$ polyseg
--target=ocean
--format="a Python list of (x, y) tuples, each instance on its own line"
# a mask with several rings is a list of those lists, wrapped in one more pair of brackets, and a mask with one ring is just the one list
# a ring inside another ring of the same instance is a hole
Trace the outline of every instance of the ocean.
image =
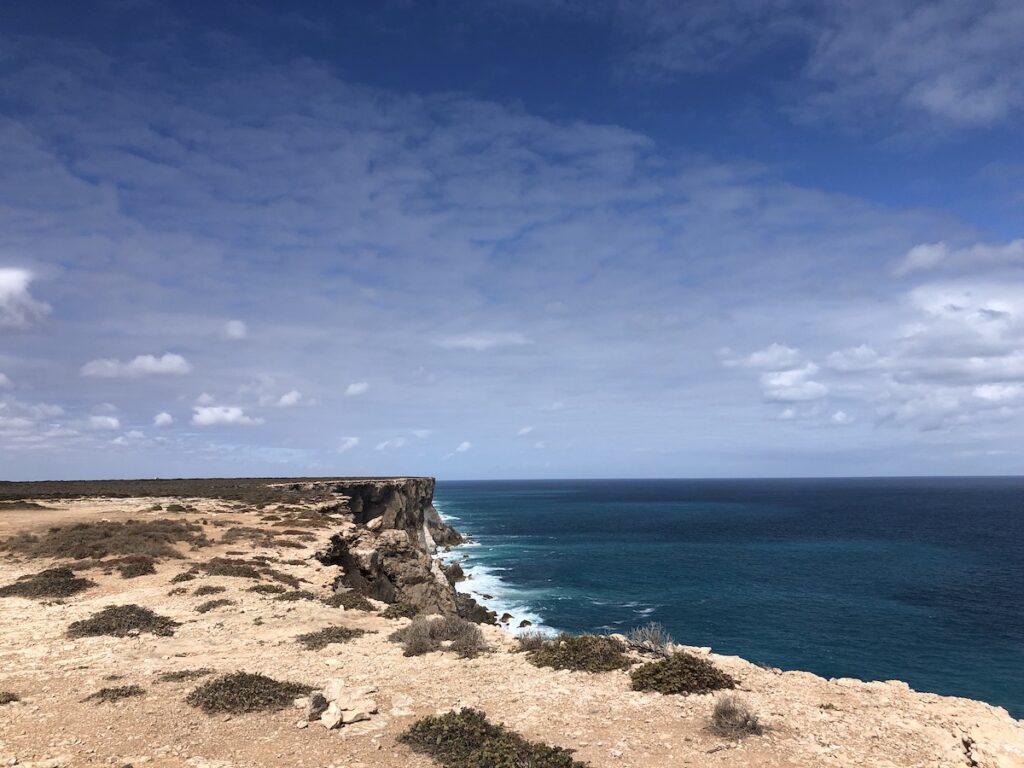
[(494, 609), (552, 631), (622, 631), (650, 621), (661, 622), (677, 641), (785, 669), (807, 670), (823, 676), (905, 681), (917, 690), (970, 697), (1007, 708), (1016, 718), (1024, 717), (1024, 478), (890, 478), (880, 479), (531, 481), (439, 482), (436, 493), (436, 508), (473, 542), (447, 554), (461, 561), (470, 578), (458, 586)]

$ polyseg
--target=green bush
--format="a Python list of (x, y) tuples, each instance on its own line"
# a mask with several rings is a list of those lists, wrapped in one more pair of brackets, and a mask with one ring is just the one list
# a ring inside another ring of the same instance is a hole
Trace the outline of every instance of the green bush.
[(343, 643), (366, 634), (366, 630), (338, 626), (335, 626), (297, 636), (296, 641), (303, 645), (307, 650), (321, 650), (333, 643)]
[(52, 598), (69, 597), (96, 585), (94, 581), (79, 577), (68, 567), (57, 567), (44, 570), (35, 574), (21, 577), (15, 582), (0, 588), (0, 597), (14, 596), (30, 598)]
[(602, 672), (628, 668), (633, 662), (624, 654), (625, 649), (622, 643), (612, 637), (595, 635), (569, 635), (563, 634), (528, 652), (527, 659), (536, 666), (590, 672)]
[(119, 637), (124, 637), (131, 634), (148, 633), (160, 636), (171, 636), (179, 623), (169, 618), (161, 616), (146, 608), (136, 605), (121, 605), (108, 607), (88, 619), (72, 622), (67, 631), (67, 636), (73, 638), (105, 635)]
[(399, 737), (399, 741), (409, 746), (413, 751), (426, 754), (446, 768), (585, 768), (585, 764), (572, 759), (572, 750), (529, 741), (503, 726), (490, 723), (483, 712), (471, 708), (438, 716), (430, 716), (417, 721)]
[(641, 665), (631, 673), (633, 690), (642, 691), (655, 691), (665, 694), (699, 694), (735, 687), (735, 682), (732, 677), (718, 669), (708, 661), (688, 653), (678, 652), (665, 659)]
[(237, 714), (261, 711), (277, 711), (289, 706), (295, 698), (309, 693), (312, 689), (306, 685), (290, 682), (281, 682), (259, 674), (236, 672), (219, 677), (200, 686), (191, 692), (186, 699), (187, 703), (200, 709), (208, 714), (224, 713)]

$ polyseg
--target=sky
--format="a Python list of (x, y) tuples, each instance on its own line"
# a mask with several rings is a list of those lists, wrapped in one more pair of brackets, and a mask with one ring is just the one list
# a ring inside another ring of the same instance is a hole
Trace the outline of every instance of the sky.
[(167, 2), (116, 0), (59, 4), (6, 0), (0, 13), (0, 479), (415, 474), (445, 479), (1020, 474), (1024, 464), (1024, 8), (1018, 0), (631, 0), (450, 0), (446, 2)]

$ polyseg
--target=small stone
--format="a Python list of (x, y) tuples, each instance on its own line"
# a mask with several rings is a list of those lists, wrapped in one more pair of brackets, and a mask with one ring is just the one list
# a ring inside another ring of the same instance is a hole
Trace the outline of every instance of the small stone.
[(342, 713), (339, 711), (332, 711), (329, 709), (321, 715), (320, 720), (321, 724), (327, 729), (330, 730), (338, 728), (342, 722)]
[(371, 713), (364, 709), (356, 709), (345, 711), (341, 713), (342, 721), (345, 724), (350, 724), (358, 722), (370, 720), (371, 718)]
[(298, 729), (306, 729), (309, 725), (310, 720), (300, 720), (295, 723), (295, 727)]

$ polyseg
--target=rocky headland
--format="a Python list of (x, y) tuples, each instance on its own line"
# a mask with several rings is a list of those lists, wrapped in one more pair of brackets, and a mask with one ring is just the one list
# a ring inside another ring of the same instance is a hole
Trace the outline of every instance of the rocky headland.
[[(139, 765), (238, 768), (253, 766), (437, 766), (409, 735), (430, 716), (471, 707), (530, 741), (576, 750), (571, 759), (592, 766), (965, 766), (1024, 768), (1024, 724), (982, 702), (915, 692), (903, 683), (827, 680), (804, 672), (784, 672), (689, 646), (646, 647), (610, 640), (611, 662), (586, 671), (537, 665), (542, 657), (496, 626), (494, 615), (454, 588), (460, 573), (441, 565), (438, 552), (462, 539), (434, 510), (432, 478), (303, 478), (295, 479), (169, 480), (62, 483), (0, 483), (0, 765), (61, 766)], [(637, 685), (637, 668), (684, 655), (729, 688), (757, 718), (757, 727), (726, 734), (713, 725), (724, 693), (707, 685), (686, 694), (653, 692)], [(556, 750), (537, 765), (568, 765)]]

